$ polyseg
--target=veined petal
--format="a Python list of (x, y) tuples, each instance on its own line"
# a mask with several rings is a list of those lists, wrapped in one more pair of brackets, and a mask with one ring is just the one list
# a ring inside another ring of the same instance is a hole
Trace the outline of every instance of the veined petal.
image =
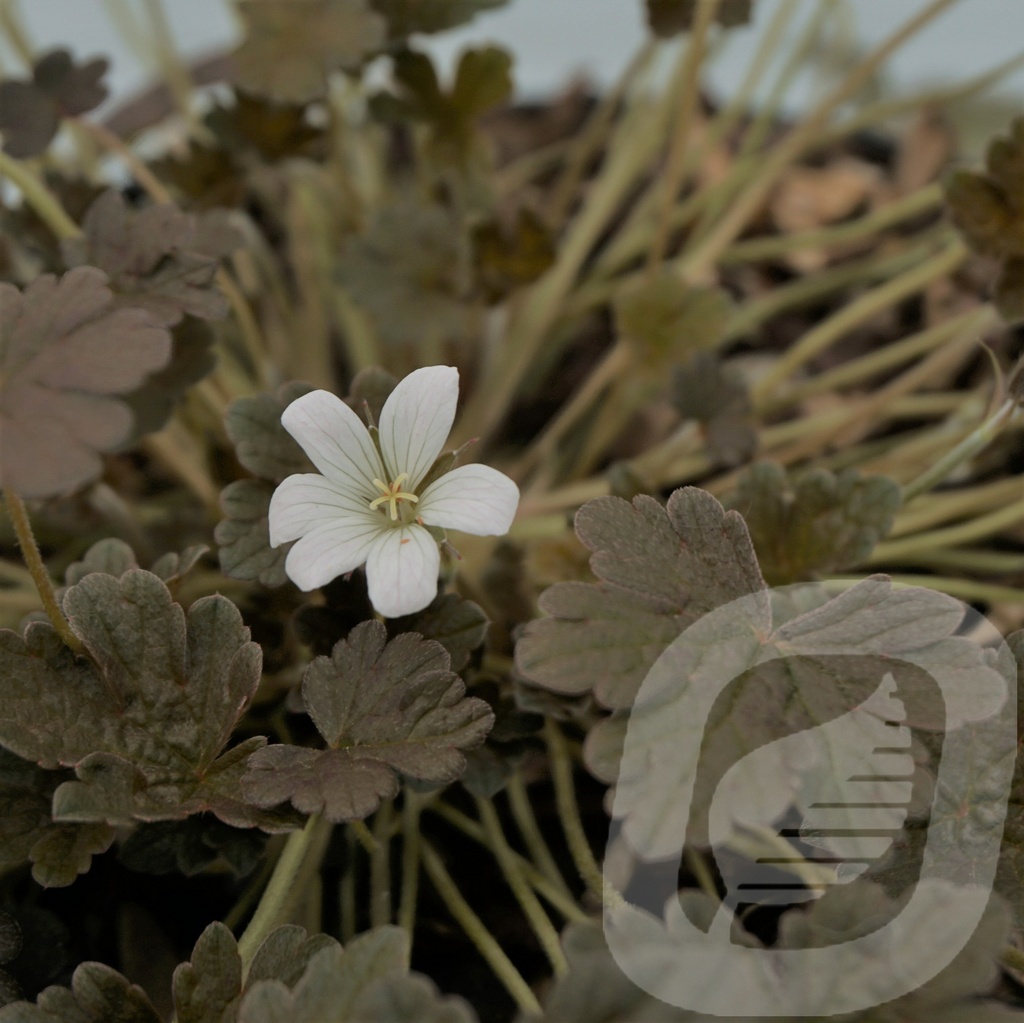
[(477, 535), (502, 535), (508, 531), (518, 506), (520, 490), (511, 479), (493, 468), (484, 465), (472, 464), (453, 469), (430, 484), (422, 494), (416, 508), (417, 515), (427, 524)]
[(292, 475), (284, 480), (275, 490), (269, 506), (269, 529), (271, 546), (276, 547), (285, 542), (296, 539), (322, 526), (346, 519), (366, 520), (374, 514), (362, 498), (344, 491), (324, 476), (310, 473)]
[(295, 439), (320, 471), (333, 482), (368, 501), (380, 494), (372, 480), (384, 477), (384, 470), (378, 453), (368, 430), (356, 413), (335, 395), (323, 390), (315, 390), (297, 399), (286, 408), (281, 418), (282, 425)]
[(415, 370), (400, 381), (386, 401), (381, 411), (379, 423), (381, 450), (393, 479), (402, 472), (409, 474), (405, 487), (415, 489), (439, 455), (450, 432), (455, 417), (458, 395), (458, 370), (452, 367), (433, 366)]
[(437, 541), (421, 526), (411, 524), (405, 527), (387, 529), (374, 540), (366, 562), (366, 570), (369, 598), (374, 608), (384, 617), (398, 617), (416, 612), (427, 606), (436, 595), (440, 557)]
[(308, 591), (321, 586), (365, 563), (369, 554), (382, 531), (388, 529), (381, 518), (368, 513), (365, 518), (350, 517), (320, 526), (298, 540), (289, 552), (285, 564), (286, 574), (301, 590)]

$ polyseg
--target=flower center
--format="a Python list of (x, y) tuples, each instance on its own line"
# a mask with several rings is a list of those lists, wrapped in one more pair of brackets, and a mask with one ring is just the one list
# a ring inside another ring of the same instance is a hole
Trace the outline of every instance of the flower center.
[(398, 520), (399, 516), (398, 505), (400, 501), (407, 501), (415, 504), (419, 499), (417, 495), (400, 489), (402, 484), (408, 477), (408, 473), (401, 473), (389, 485), (379, 479), (375, 478), (372, 483), (381, 491), (381, 495), (369, 502), (369, 507), (374, 510), (387, 503), (389, 517), (393, 522)]

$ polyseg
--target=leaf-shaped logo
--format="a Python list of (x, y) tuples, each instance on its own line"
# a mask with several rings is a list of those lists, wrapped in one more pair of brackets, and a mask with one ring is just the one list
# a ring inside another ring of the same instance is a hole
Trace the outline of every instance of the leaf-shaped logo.
[[(1016, 747), (1016, 671), (1011, 652), (1001, 641), (983, 645), (964, 630), (979, 623), (975, 611), (944, 595), (923, 589), (897, 590), (884, 578), (871, 578), (831, 601), (810, 585), (771, 592), (771, 622), (765, 621), (764, 593), (743, 597), (710, 611), (687, 628), (656, 662), (641, 686), (628, 723), (613, 807), (613, 842), (626, 841), (636, 860), (628, 891), (639, 903), (609, 902), (604, 920), (607, 943), (620, 968), (644, 990), (677, 1007), (714, 1014), (754, 1017), (840, 1014), (863, 1010), (914, 991), (937, 975), (967, 943), (986, 909), (997, 864)], [(886, 851), (918, 796), (920, 760), (908, 726), (942, 732), (942, 747), (918, 883), (909, 899), (885, 925), (834, 946), (766, 949), (735, 943), (734, 904), (773, 899), (781, 889), (792, 903), (795, 874), (807, 898), (854, 878)], [(689, 843), (746, 852), (754, 864), (732, 877), (729, 895), (714, 917), (697, 926), (680, 908), (674, 872), (664, 869)], [(925, 943), (907, 938), (924, 919), (943, 921)], [(868, 968), (871, 983), (825, 982)], [(768, 880), (769, 867), (782, 867), (789, 880)], [(987, 805), (980, 816), (960, 813), (981, 800)], [(637, 906), (667, 906), (664, 920)], [(621, 849), (605, 863), (622, 864)], [(765, 708), (778, 719), (765, 723)]]

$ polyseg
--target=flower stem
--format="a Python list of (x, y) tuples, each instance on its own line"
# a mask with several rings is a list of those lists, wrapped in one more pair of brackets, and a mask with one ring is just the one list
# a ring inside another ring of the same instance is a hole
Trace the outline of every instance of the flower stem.
[(8, 178), (22, 194), (27, 203), (59, 239), (75, 238), (82, 233), (78, 225), (74, 222), (61, 205), (59, 201), (40, 179), (22, 162), (0, 151), (0, 176)]
[(720, 0), (698, 0), (694, 23), (690, 31), (684, 61), (681, 68), (675, 121), (672, 127), (665, 170), (660, 182), (659, 210), (653, 239), (647, 254), (647, 271), (652, 274), (659, 268), (667, 250), (670, 237), (671, 214), (686, 176), (688, 149), (692, 143), (691, 130), (699, 96), (700, 75), (706, 51), (708, 35)]
[(573, 763), (567, 744), (557, 725), (550, 719), (545, 722), (544, 733), (552, 763), (552, 772), (557, 806), (567, 842), (581, 878), (589, 889), (604, 905), (615, 906), (622, 904), (624, 898), (606, 882), (600, 866), (595, 858), (585, 833), (576, 798), (573, 777)]
[(526, 785), (518, 773), (514, 773), (509, 780), (506, 789), (511, 810), (521, 835), (532, 858), (537, 867), (550, 882), (569, 895), (569, 890), (540, 829), (530, 801)]
[(403, 840), (401, 893), (398, 914), (398, 923), (408, 934), (411, 942), (414, 931), (419, 882), (420, 848), (421, 844), (420, 823), (422, 803), (418, 794), (407, 789), (404, 794), (402, 813), (402, 834)]
[(508, 884), (549, 960), (556, 976), (562, 976), (568, 972), (568, 964), (561, 946), (558, 934), (533, 890), (528, 883), (506, 838), (493, 802), (477, 797), (476, 802), (479, 815), (491, 849)]
[(285, 922), (301, 894), (302, 880), (312, 865), (318, 865), (331, 833), (331, 823), (325, 818), (315, 815), (308, 819), (304, 829), (290, 833), (253, 917), (238, 942), (238, 949), (244, 972), (248, 970), (260, 945), (274, 929)]
[(462, 895), (443, 863), (441, 858), (429, 843), (424, 842), (421, 849), (421, 860), (432, 883), (451, 914), (480, 953), (515, 1001), (522, 1012), (539, 1015), (543, 1010), (534, 993), (493, 936)]
[(49, 620), (67, 647), (77, 655), (84, 654), (85, 648), (78, 636), (74, 633), (58, 605), (52, 583), (35, 540), (25, 503), (14, 490), (5, 487), (3, 495), (24, 560)]
[(374, 820), (373, 836), (375, 841), (374, 849), (370, 856), (370, 920), (373, 927), (383, 926), (391, 922), (390, 838), (390, 832), (394, 815), (393, 803), (388, 799), (381, 803)]
[(920, 290), (933, 281), (951, 272), (966, 259), (968, 251), (964, 243), (957, 237), (938, 253), (919, 265), (867, 292), (806, 333), (780, 357), (755, 387), (752, 397), (756, 408), (763, 408), (775, 390), (787, 377), (824, 351), (850, 329)]
[(986, 447), (1016, 415), (1020, 411), (1016, 399), (1010, 398), (990, 417), (927, 470), (903, 488), (904, 503), (912, 498), (928, 491), (942, 482), (952, 471)]
[[(522, 871), (536, 891), (568, 921), (586, 922), (591, 919), (566, 892), (564, 883), (560, 886), (553, 883), (535, 866), (517, 853), (513, 852)], [(488, 844), (486, 835), (481, 825), (476, 821), (447, 804), (440, 802), (430, 808), (438, 815), (473, 840), (484, 846)]]

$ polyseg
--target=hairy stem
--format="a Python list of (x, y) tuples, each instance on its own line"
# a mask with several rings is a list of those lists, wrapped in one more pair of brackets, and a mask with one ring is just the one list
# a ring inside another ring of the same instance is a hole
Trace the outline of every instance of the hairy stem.
[(49, 620), (67, 647), (77, 655), (83, 654), (85, 649), (80, 639), (73, 631), (57, 603), (52, 583), (35, 540), (26, 506), (20, 495), (10, 488), (5, 488), (2, 494), (9, 513), (22, 555)]

